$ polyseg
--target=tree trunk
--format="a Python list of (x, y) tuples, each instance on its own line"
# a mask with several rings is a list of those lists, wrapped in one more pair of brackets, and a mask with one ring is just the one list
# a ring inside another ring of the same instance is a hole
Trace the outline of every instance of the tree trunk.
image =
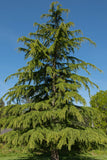
[(59, 155), (58, 150), (52, 150), (51, 153), (51, 160), (59, 160)]

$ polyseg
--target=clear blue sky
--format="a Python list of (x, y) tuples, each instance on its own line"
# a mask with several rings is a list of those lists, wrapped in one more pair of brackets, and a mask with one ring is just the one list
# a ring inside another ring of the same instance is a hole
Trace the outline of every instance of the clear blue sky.
[[(10, 80), (5, 85), (4, 81), (7, 76), (17, 71), (17, 69), (25, 65), (24, 57), (24, 53), (18, 53), (16, 48), (21, 45), (17, 43), (17, 39), (22, 36), (27, 36), (31, 32), (35, 31), (33, 24), (35, 22), (41, 23), (45, 21), (39, 18), (41, 15), (48, 12), (49, 6), (52, 1), (53, 0), (10, 0), (4, 0), (0, 2), (0, 98), (6, 92), (8, 91), (8, 88), (12, 87), (14, 83), (14, 80)], [(107, 0), (59, 0), (63, 8), (67, 8), (70, 9), (70, 14), (69, 12), (68, 19), (66, 16), (66, 21), (71, 21), (75, 23), (75, 29), (81, 29), (86, 37), (90, 38), (96, 42), (96, 47), (84, 43), (79, 51), (76, 51), (75, 56), (79, 57), (87, 62), (91, 62), (101, 69), (102, 69), (104, 73), (100, 73), (92, 70), (91, 74), (93, 75), (89, 76), (91, 80), (98, 84), (101, 90), (107, 90)], [(87, 99), (87, 105), (89, 105), (89, 98), (87, 93), (82, 89), (81, 94)], [(95, 94), (99, 90), (91, 88), (91, 95)]]

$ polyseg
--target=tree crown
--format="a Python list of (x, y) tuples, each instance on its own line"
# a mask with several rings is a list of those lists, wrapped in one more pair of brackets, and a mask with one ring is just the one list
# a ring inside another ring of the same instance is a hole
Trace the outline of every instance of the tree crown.
[(86, 37), (83, 37), (81, 30), (73, 30), (74, 23), (71, 22), (65, 23), (62, 17), (63, 12), (68, 12), (68, 10), (62, 8), (57, 2), (53, 2), (51, 6), (48, 14), (44, 14), (42, 17), (47, 17), (48, 19), (47, 23), (41, 24), (36, 23), (34, 24), (37, 28), (35, 33), (30, 33), (30, 37), (22, 37), (17, 40), (24, 43), (25, 47), (19, 47), (19, 51), (23, 51), (25, 54), (25, 59), (28, 59), (27, 65), (19, 69), (18, 72), (11, 75), (7, 77), (6, 81), (11, 78), (15, 76), (18, 78), (17, 83), (5, 94), (6, 98), (12, 101), (16, 100), (18, 103), (25, 98), (32, 101), (29, 101), (33, 103), (29, 103), (21, 105), (10, 105), (5, 108), (2, 112), (2, 119), (0, 123), (5, 127), (13, 128), (13, 131), (3, 136), (3, 140), (8, 142), (9, 144), (18, 145), (23, 145), (27, 147), (32, 150), (43, 148), (51, 150), (60, 149), (64, 146), (68, 146), (69, 151), (76, 142), (88, 144), (89, 143), (102, 143), (106, 142), (106, 137), (102, 131), (97, 132), (95, 127), (94, 130), (90, 124), (92, 119), (88, 119), (91, 117), (96, 118), (99, 122), (99, 116), (94, 114), (97, 109), (93, 109), (85, 108), (83, 109), (74, 105), (74, 102), (80, 102), (85, 105), (85, 99), (80, 95), (78, 91), (84, 86), (90, 94), (90, 89), (89, 85), (99, 87), (94, 83), (87, 77), (82, 76), (78, 74), (78, 69), (84, 69), (89, 75), (88, 67), (91, 67), (100, 71), (95, 65), (86, 62), (74, 56), (75, 50), (80, 48), (83, 41), (87, 41), (93, 44), (95, 44), (93, 41)]

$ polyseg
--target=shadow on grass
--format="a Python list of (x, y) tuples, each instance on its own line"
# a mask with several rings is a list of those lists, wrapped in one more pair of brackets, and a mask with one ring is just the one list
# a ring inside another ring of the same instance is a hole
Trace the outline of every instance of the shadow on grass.
[[(98, 159), (91, 157), (90, 157), (87, 155), (74, 155), (76, 156), (72, 155), (62, 155), (64, 156), (60, 156), (60, 160), (98, 160)], [(45, 154), (41, 155), (37, 155), (26, 157), (21, 157), (17, 159), (13, 159), (16, 160), (50, 160), (50, 156)]]
[(64, 157), (60, 160), (99, 160), (88, 156), (78, 155), (74, 155), (76, 156), (62, 156)]
[[(13, 159), (14, 160), (50, 160), (50, 156), (48, 155), (43, 155), (45, 154), (41, 155), (36, 155), (25, 157), (21, 157)], [(10, 158), (9, 160), (11, 160)]]

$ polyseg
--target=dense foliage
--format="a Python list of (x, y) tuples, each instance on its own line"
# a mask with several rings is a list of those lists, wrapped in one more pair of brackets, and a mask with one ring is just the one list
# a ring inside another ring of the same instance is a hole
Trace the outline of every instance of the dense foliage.
[[(5, 104), (3, 100), (4, 99), (0, 99), (0, 119), (1, 117), (1, 108), (5, 106)], [(1, 124), (0, 126), (0, 133), (1, 131)]]
[[(2, 112), (2, 118), (0, 122), (3, 127), (7, 128), (11, 128), (14, 130), (1, 136), (3, 142), (5, 142), (11, 146), (16, 146), (20, 145), (26, 147), (31, 151), (38, 150), (44, 150), (51, 151), (52, 160), (59, 160), (58, 152), (62, 147), (66, 146), (70, 150), (73, 145), (77, 142), (84, 144), (103, 144), (107, 142), (107, 137), (101, 130), (97, 130), (97, 128), (92, 126), (92, 120), (96, 118), (96, 122), (100, 121), (99, 115), (96, 109), (85, 108), (76, 106), (75, 107), (74, 102), (79, 102), (85, 105), (86, 103), (84, 98), (80, 95), (78, 91), (84, 86), (88, 91), (90, 93), (89, 85), (98, 87), (95, 83), (91, 82), (89, 78), (82, 76), (78, 74), (78, 70), (81, 69), (85, 70), (88, 74), (88, 66), (97, 69), (96, 66), (90, 63), (86, 63), (85, 61), (81, 60), (74, 56), (75, 50), (81, 47), (82, 42), (87, 41), (93, 44), (96, 44), (88, 38), (82, 36), (81, 30), (73, 30), (74, 24), (73, 22), (64, 23), (64, 19), (62, 17), (63, 12), (68, 13), (68, 9), (63, 9), (58, 2), (53, 2), (50, 7), (48, 14), (43, 14), (42, 17), (46, 17), (50, 20), (43, 24), (34, 23), (34, 26), (36, 26), (36, 33), (30, 33), (30, 37), (21, 37), (18, 41), (24, 42), (25, 47), (20, 47), (18, 51), (22, 51), (25, 53), (25, 57), (28, 61), (26, 66), (18, 70), (18, 72), (7, 77), (6, 81), (14, 76), (18, 78), (17, 82), (5, 95), (10, 102), (15, 100), (18, 104), (5, 107)], [(19, 104), (25, 98), (31, 100), (32, 103), (23, 104)]]
[(90, 103), (92, 107), (97, 108), (101, 111), (105, 111), (103, 112), (107, 111), (107, 90), (104, 91), (100, 90), (100, 91), (95, 94), (95, 95), (91, 97), (91, 99)]
[(102, 128), (103, 128), (107, 135), (107, 90), (104, 91), (100, 90), (100, 91), (96, 93), (96, 94), (91, 97), (90, 103), (93, 108), (98, 108), (96, 109), (100, 110), (101, 113), (103, 113), (103, 117), (102, 122), (98, 125)]
[(2, 100), (4, 99), (0, 99), (0, 108), (4, 107), (5, 105), (4, 101)]

